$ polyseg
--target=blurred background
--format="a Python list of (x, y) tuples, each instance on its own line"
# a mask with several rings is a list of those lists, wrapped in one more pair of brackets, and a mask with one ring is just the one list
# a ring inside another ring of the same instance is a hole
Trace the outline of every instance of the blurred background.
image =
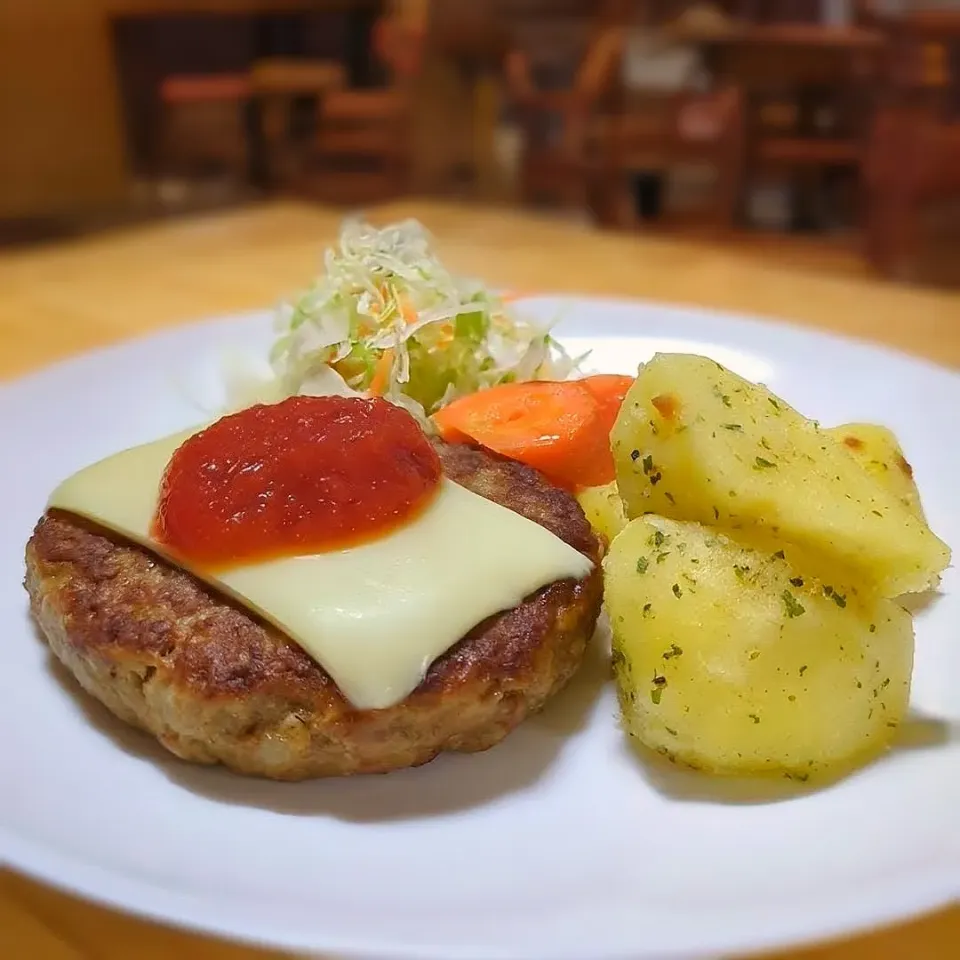
[(0, 0), (0, 248), (17, 247), (147, 221), (289, 197), (348, 209), (406, 196), (460, 198), (483, 204), (522, 206), (620, 231), (667, 232), (756, 249), (762, 257), (809, 258), (916, 284), (960, 285), (960, 0), (728, 0), (703, 4), (666, 0), (61, 0)]

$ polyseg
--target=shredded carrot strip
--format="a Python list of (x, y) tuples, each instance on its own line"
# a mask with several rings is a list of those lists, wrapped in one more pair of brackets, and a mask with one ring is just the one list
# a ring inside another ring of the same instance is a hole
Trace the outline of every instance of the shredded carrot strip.
[(409, 326), (418, 320), (418, 316), (417, 312), (407, 297), (403, 296), (398, 299), (398, 303), (402, 317)]
[(390, 374), (394, 360), (394, 350), (389, 348), (385, 350), (376, 363), (369, 388), (369, 392), (373, 395), (379, 396), (383, 394), (388, 384)]
[(438, 345), (442, 347), (450, 346), (454, 339), (454, 326), (448, 321), (441, 324), (437, 340)]

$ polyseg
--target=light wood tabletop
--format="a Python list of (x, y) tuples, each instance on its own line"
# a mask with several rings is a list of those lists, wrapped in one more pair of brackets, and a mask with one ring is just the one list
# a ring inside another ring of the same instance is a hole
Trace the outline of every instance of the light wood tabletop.
[[(858, 276), (833, 276), (721, 246), (597, 233), (588, 228), (504, 210), (427, 202), (404, 202), (371, 212), (377, 222), (416, 215), (435, 233), (443, 258), (452, 268), (514, 290), (636, 296), (766, 315), (880, 342), (960, 368), (960, 295), (892, 286)], [(12, 377), (62, 357), (147, 331), (218, 314), (267, 306), (302, 287), (317, 271), (322, 249), (337, 235), (340, 213), (287, 202), (191, 220), (173, 221), (0, 256), (0, 377)], [(90, 905), (9, 872), (0, 872), (0, 958), (42, 960), (160, 960), (267, 960), (281, 956), (168, 929)], [(779, 960), (946, 960), (959, 956), (960, 908), (848, 941), (779, 956)]]

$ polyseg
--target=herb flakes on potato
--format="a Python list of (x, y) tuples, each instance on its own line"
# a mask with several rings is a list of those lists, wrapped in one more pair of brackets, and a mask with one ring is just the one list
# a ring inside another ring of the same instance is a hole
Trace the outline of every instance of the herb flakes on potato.
[(821, 582), (793, 566), (784, 551), (769, 553), (740, 536), (736, 539), (703, 526), (651, 516), (632, 520), (614, 540), (604, 561), (605, 597), (613, 633), (613, 658), (623, 723), (628, 733), (643, 745), (681, 763), (717, 774), (779, 773), (800, 780), (840, 770), (885, 748), (907, 710), (913, 654), (912, 620), (893, 602), (862, 594), (853, 585)]
[(847, 423), (823, 431), (840, 443), (845, 451), (850, 455), (881, 485), (887, 489), (911, 512), (922, 522), (926, 521), (913, 471), (894, 433), (883, 425), (864, 423)]
[(731, 529), (757, 529), (803, 550), (812, 572), (831, 573), (834, 569), (849, 570), (853, 581), (888, 598), (933, 587), (950, 560), (950, 550), (896, 492), (878, 482), (830, 435), (761, 385), (755, 385), (703, 356), (659, 353), (643, 367), (625, 399), (611, 436), (619, 489), (628, 519), (649, 513)]

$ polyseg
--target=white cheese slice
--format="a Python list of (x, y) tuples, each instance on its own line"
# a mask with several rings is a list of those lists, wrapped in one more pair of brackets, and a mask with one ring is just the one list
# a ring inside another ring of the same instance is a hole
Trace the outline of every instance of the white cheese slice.
[[(514, 606), (541, 587), (560, 578), (582, 578), (592, 570), (593, 562), (541, 526), (444, 478), (437, 497), (414, 521), (376, 540), (346, 549), (255, 563), (212, 572), (177, 561), (196, 576), (228, 594), (284, 631), (326, 670), (352, 705), (362, 709), (386, 708), (402, 700), (419, 685), (431, 663), (486, 617)], [(163, 472), (174, 451), (193, 431), (189, 431), (117, 453), (76, 473), (54, 490), (47, 505), (88, 519), (169, 559), (164, 547), (150, 536)]]

